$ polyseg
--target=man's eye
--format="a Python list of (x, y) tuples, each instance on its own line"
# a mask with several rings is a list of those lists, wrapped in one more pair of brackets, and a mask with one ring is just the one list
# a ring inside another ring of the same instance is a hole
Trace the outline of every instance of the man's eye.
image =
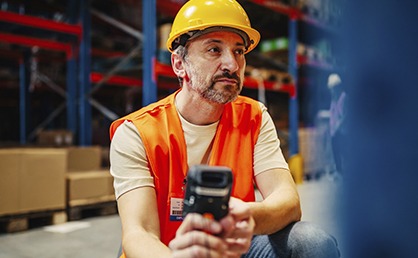
[(237, 49), (235, 52), (237, 53), (235, 54), (242, 55), (246, 52), (245, 51), (244, 49)]
[(215, 47), (213, 48), (211, 48), (210, 47), (209, 52), (218, 53), (220, 52), (219, 48)]

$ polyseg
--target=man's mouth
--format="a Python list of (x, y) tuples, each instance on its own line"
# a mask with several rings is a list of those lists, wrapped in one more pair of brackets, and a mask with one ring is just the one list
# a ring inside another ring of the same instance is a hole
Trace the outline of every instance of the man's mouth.
[(220, 78), (215, 81), (216, 82), (220, 82), (228, 84), (237, 84), (238, 82), (238, 81), (234, 79), (224, 78)]

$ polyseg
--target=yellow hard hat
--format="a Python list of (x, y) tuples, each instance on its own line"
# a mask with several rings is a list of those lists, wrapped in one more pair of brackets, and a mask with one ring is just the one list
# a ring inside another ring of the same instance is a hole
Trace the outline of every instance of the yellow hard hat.
[(181, 7), (174, 20), (170, 34), (166, 44), (167, 48), (171, 52), (180, 45), (184, 45), (189, 38), (212, 31), (224, 30), (237, 32), (243, 38), (247, 48), (245, 53), (247, 53), (256, 47), (260, 39), (260, 33), (256, 30), (252, 28), (248, 17), (245, 11), (239, 3), (234, 0), (190, 0)]

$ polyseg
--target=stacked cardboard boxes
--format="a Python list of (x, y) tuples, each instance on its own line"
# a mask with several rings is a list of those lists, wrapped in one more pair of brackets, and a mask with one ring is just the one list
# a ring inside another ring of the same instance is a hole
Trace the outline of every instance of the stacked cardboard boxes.
[(304, 175), (309, 178), (312, 178), (320, 175), (321, 173), (326, 172), (329, 166), (329, 159), (330, 147), (326, 137), (327, 137), (326, 131), (319, 127), (311, 128), (308, 127), (304, 128), (299, 128), (299, 149), (304, 161), (303, 165), (304, 169)]
[(73, 146), (60, 148), (16, 148), (0, 149), (0, 217), (10, 215), (57, 210), (64, 210), (69, 207), (114, 201), (113, 179), (110, 174), (108, 168), (102, 168), (102, 150), (100, 146), (84, 147), (77, 147)]
[(113, 179), (107, 168), (102, 168), (102, 148), (95, 146), (90, 147), (72, 147), (68, 148), (68, 164), (66, 176), (67, 184), (67, 205), (70, 207), (106, 202), (115, 200), (113, 185)]

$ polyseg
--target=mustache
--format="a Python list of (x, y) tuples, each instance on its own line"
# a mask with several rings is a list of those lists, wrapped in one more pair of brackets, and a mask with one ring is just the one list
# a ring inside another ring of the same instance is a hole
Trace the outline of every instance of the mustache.
[(230, 79), (238, 80), (237, 81), (239, 84), (240, 82), (240, 78), (237, 73), (232, 73), (224, 72), (220, 75), (218, 75), (214, 77), (214, 81), (225, 78)]

